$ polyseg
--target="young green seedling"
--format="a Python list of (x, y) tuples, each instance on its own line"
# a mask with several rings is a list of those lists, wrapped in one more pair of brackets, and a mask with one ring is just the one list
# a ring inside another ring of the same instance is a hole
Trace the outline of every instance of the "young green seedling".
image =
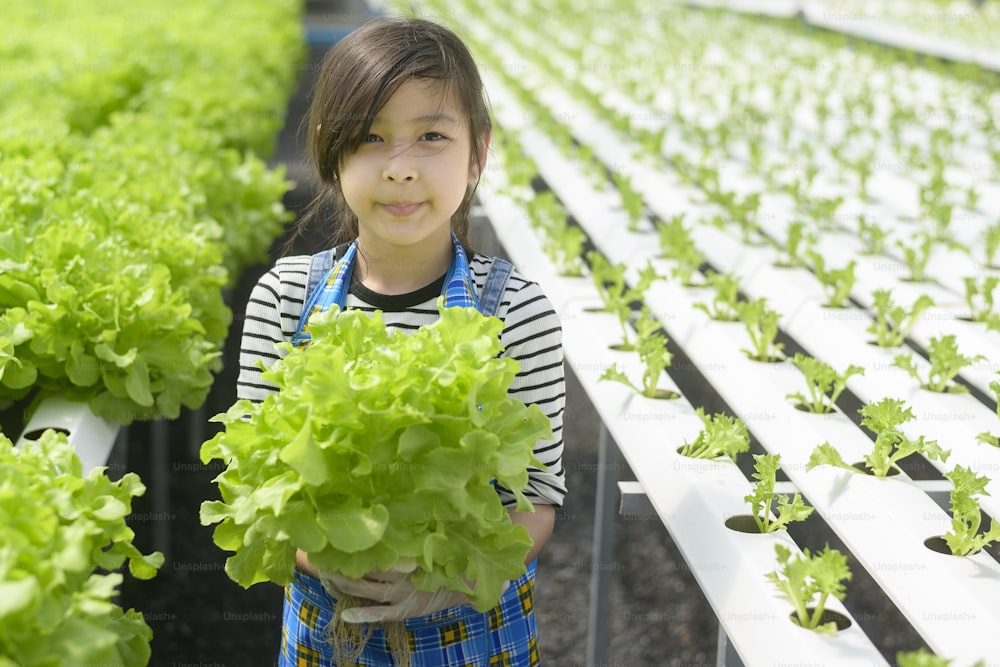
[(783, 268), (806, 267), (807, 263), (806, 257), (816, 240), (815, 234), (807, 228), (807, 223), (800, 221), (794, 221), (789, 224), (786, 231), (786, 239), (783, 253), (774, 264), (776, 267)]
[(959, 353), (955, 334), (930, 338), (928, 345), (928, 353), (930, 365), (926, 378), (921, 376), (912, 354), (908, 353), (897, 354), (892, 365), (902, 369), (920, 382), (923, 388), (936, 392), (964, 393), (968, 391), (965, 386), (951, 382), (964, 368), (986, 358), (982, 355), (968, 356)]
[(953, 555), (963, 556), (976, 553), (992, 542), (1000, 540), (1000, 523), (991, 520), (989, 529), (985, 533), (980, 533), (982, 514), (977, 496), (990, 495), (985, 488), (990, 481), (987, 477), (978, 475), (971, 469), (958, 466), (944, 474), (953, 482), (954, 487), (950, 493), (952, 531), (942, 536)]
[(846, 382), (852, 375), (864, 375), (864, 368), (852, 364), (842, 373), (838, 373), (826, 362), (797, 352), (792, 359), (793, 364), (804, 374), (807, 387), (808, 398), (801, 393), (788, 394), (786, 398), (793, 399), (800, 408), (809, 412), (822, 414), (833, 412), (835, 403), (846, 388)]
[(627, 229), (630, 231), (638, 231), (638, 224), (642, 218), (644, 207), (643, 199), (641, 193), (635, 190), (630, 177), (619, 172), (613, 172), (612, 179), (618, 189), (621, 199), (623, 208), (627, 216)]
[[(903, 652), (901, 651), (896, 653), (896, 663), (897, 667), (952, 667), (953, 660), (942, 657), (929, 652), (923, 647), (915, 651)], [(986, 663), (980, 660), (969, 667), (985, 667)]]
[(830, 308), (841, 308), (848, 298), (856, 280), (854, 270), (857, 264), (853, 259), (845, 267), (838, 269), (827, 269), (825, 265), (825, 259), (821, 254), (810, 251), (809, 255), (813, 262), (813, 270), (817, 278), (822, 284), (827, 295), (827, 301), (824, 305)]
[(739, 294), (739, 277), (733, 274), (717, 273), (711, 270), (706, 277), (706, 283), (715, 288), (715, 294), (711, 303), (696, 303), (692, 306), (701, 310), (714, 320), (731, 322), (739, 320), (737, 305)]
[[(755, 469), (753, 476), (757, 480), (751, 493), (743, 498), (751, 505), (751, 513), (760, 533), (766, 533), (787, 529), (787, 525), (792, 522), (806, 519), (813, 511), (812, 507), (806, 505), (797, 491), (790, 500), (787, 494), (775, 493), (776, 473), (779, 466), (780, 454), (754, 455)], [(771, 518), (772, 503), (777, 508), (778, 518)]]
[(781, 350), (784, 344), (774, 342), (778, 332), (779, 313), (767, 307), (765, 297), (749, 301), (737, 301), (735, 306), (738, 316), (743, 323), (751, 340), (752, 349), (741, 349), (752, 360), (764, 362), (773, 362), (782, 360)]
[(996, 255), (999, 248), (1000, 250), (1000, 221), (986, 228), (981, 236), (985, 253), (984, 262), (985, 266), (992, 268), (997, 268)]
[(572, 277), (578, 277), (583, 275), (583, 264), (581, 256), (586, 240), (586, 233), (578, 226), (565, 223), (563, 225), (550, 229), (543, 243), (543, 250), (556, 267), (558, 273), (563, 276)]
[(897, 347), (901, 346), (907, 335), (916, 323), (918, 317), (928, 308), (935, 304), (929, 295), (922, 295), (907, 309), (893, 303), (891, 297), (891, 291), (886, 289), (879, 289), (872, 292), (872, 308), (875, 313), (875, 319), (866, 331), (876, 335), (876, 342), (881, 347)]
[[(976, 436), (976, 440), (996, 447), (1000, 447), (1000, 436), (992, 435), (989, 431), (980, 433)], [(1000, 380), (993, 380), (989, 386), (994, 391), (995, 397), (997, 400), (997, 415), (1000, 419)]]
[(867, 220), (869, 219), (863, 214), (858, 216), (858, 237), (862, 244), (861, 255), (877, 255), (885, 252), (885, 244), (889, 235), (889, 231), (879, 226), (875, 222)]
[[(640, 359), (645, 366), (641, 381), (641, 387), (633, 383), (623, 372), (619, 370), (616, 364), (606, 370), (598, 379), (620, 382), (630, 387), (638, 393), (648, 398), (661, 398), (676, 397), (675, 392), (658, 388), (657, 384), (663, 372), (671, 363), (672, 357), (667, 348), (667, 338), (658, 331), (639, 331), (637, 346)], [(641, 326), (637, 320), (637, 328)]]
[(812, 556), (806, 547), (793, 559), (791, 550), (779, 542), (775, 548), (780, 569), (766, 575), (795, 609), (795, 622), (802, 627), (823, 633), (837, 632), (836, 622), (821, 623), (829, 596), (842, 600), (847, 592), (842, 582), (850, 579), (852, 575), (847, 565), (846, 555), (828, 546), (822, 551)]
[[(886, 398), (876, 403), (869, 404), (861, 408), (862, 424), (875, 433), (876, 438), (872, 452), (864, 456), (864, 463), (875, 477), (885, 477), (893, 470), (900, 471), (896, 462), (914, 453), (922, 453), (925, 457), (945, 462), (951, 451), (942, 450), (936, 441), (928, 441), (921, 435), (916, 441), (907, 437), (896, 427), (915, 418), (911, 409), (898, 399)], [(857, 468), (846, 463), (836, 449), (829, 442), (825, 442), (814, 449), (807, 464), (807, 471), (821, 465), (831, 465), (855, 472), (860, 472)]]
[(1000, 328), (1000, 313), (994, 312), (994, 293), (997, 286), (1000, 282), (1000, 277), (994, 275), (984, 276), (981, 284), (975, 276), (963, 278), (965, 289), (965, 298), (970, 311), (970, 317), (973, 321), (986, 323), (988, 328), (995, 330)]
[(742, 420), (719, 413), (707, 416), (699, 406), (695, 411), (705, 426), (693, 442), (684, 444), (678, 453), (692, 458), (713, 459), (725, 456), (735, 460), (737, 454), (749, 451), (749, 435), (745, 424)]
[(907, 279), (913, 282), (922, 282), (926, 280), (925, 271), (930, 258), (935, 238), (926, 232), (912, 236), (911, 240), (916, 241), (915, 245), (908, 245), (901, 241), (897, 241), (896, 246), (902, 251), (905, 263), (910, 273)]

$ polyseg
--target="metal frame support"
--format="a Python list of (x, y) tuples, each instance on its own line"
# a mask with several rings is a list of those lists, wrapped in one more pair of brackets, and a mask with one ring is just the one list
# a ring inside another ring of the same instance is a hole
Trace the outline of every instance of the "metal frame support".
[(606, 664), (610, 640), (610, 624), (608, 620), (610, 609), (610, 589), (612, 581), (615, 533), (615, 523), (618, 510), (617, 489), (621, 455), (606, 426), (602, 422), (598, 445), (598, 461), (596, 487), (594, 538), (592, 560), (590, 602), (588, 622), (587, 665)]

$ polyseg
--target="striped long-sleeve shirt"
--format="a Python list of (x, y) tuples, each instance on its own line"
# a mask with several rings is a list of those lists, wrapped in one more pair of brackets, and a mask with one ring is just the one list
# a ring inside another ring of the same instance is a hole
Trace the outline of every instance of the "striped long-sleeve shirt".
[[(566, 492), (562, 460), (565, 393), (561, 324), (556, 312), (538, 284), (528, 280), (515, 270), (510, 277), (497, 316), (505, 322), (500, 339), (505, 355), (518, 361), (520, 369), (508, 393), (526, 404), (536, 404), (550, 419), (554, 440), (536, 442), (534, 454), (546, 469), (529, 468), (529, 485), (523, 492), (532, 503), (561, 506)], [(274, 345), (282, 341), (289, 342), (296, 330), (306, 296), (310, 256), (292, 256), (279, 259), (274, 267), (260, 278), (252, 292), (247, 306), (242, 335), (237, 397), (259, 403), (277, 387), (261, 379), (261, 365), (268, 367), (285, 354)], [(358, 282), (351, 285), (345, 306), (370, 312), (380, 310), (389, 329), (412, 330), (438, 319), (436, 301), (441, 292), (444, 276), (435, 282), (411, 293), (396, 295), (377, 294)], [(482, 291), (493, 259), (476, 253), (471, 257), (470, 268), (477, 290)], [(514, 495), (506, 489), (497, 487), (504, 506), (514, 506)]]

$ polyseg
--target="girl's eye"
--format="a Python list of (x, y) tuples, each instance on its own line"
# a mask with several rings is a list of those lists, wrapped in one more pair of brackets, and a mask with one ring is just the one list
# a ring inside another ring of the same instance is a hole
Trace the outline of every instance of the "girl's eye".
[(447, 138), (440, 133), (431, 131), (433, 132), (428, 132), (422, 135), (421, 139), (425, 141), (439, 141)]
[(381, 140), (380, 139), (377, 135), (372, 134), (368, 134), (364, 139), (364, 143), (375, 143)]

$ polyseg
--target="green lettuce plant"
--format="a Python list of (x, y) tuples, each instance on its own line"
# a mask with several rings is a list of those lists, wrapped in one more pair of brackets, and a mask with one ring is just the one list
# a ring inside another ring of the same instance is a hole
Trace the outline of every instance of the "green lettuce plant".
[[(813, 508), (803, 502), (800, 494), (796, 492), (790, 499), (786, 494), (775, 493), (776, 474), (779, 467), (780, 454), (762, 454), (754, 456), (754, 471), (753, 476), (757, 481), (751, 493), (744, 497), (744, 501), (750, 503), (752, 515), (760, 533), (767, 533), (786, 529), (789, 523), (806, 519), (812, 514)], [(777, 519), (771, 516), (772, 508), (777, 510)]]
[(780, 568), (766, 575), (769, 581), (773, 583), (783, 597), (793, 604), (795, 612), (794, 621), (802, 627), (823, 633), (837, 632), (836, 622), (821, 623), (828, 599), (832, 597), (841, 600), (846, 596), (846, 590), (842, 582), (851, 579), (852, 575), (847, 565), (846, 556), (837, 550), (827, 547), (815, 554), (804, 548), (801, 555), (796, 555), (793, 559), (791, 549), (780, 543), (774, 545)]
[[(288, 584), (294, 572), (296, 549), (304, 550), (317, 568), (359, 578), (374, 570), (408, 570), (416, 586), (429, 591), (446, 588), (467, 593), (481, 612), (497, 604), (504, 582), (520, 577), (531, 541), (524, 527), (513, 526), (492, 483), (500, 485), (514, 493), (520, 510), (532, 508), (522, 491), (528, 483), (528, 467), (542, 467), (532, 453), (537, 440), (552, 437), (549, 421), (537, 406), (526, 406), (506, 393), (519, 369), (516, 360), (499, 356), (502, 322), (466, 308), (445, 308), (439, 298), (440, 319), (410, 335), (388, 332), (380, 314), (333, 310), (311, 318), (312, 346), (300, 351), (284, 345), (287, 355), (261, 376), (279, 389), (258, 405), (239, 400), (228, 412), (215, 417), (226, 429), (202, 445), (201, 461), (222, 460), (228, 467), (216, 479), (222, 499), (202, 504), (201, 523), (217, 525), (213, 539), (222, 550), (236, 552), (225, 562), (227, 575), (244, 587), (263, 581)], [(462, 577), (478, 583), (473, 591)]]
[(151, 579), (163, 562), (162, 553), (143, 555), (133, 543), (134, 533), (126, 524), (133, 498), (144, 494), (145, 488), (135, 473), (128, 473), (114, 483), (99, 468), (84, 476), (81, 463), (65, 436), (49, 429), (38, 439), (16, 447), (0, 434), (0, 663), (27, 667), (102, 664), (140, 667), (149, 663), (152, 632), (138, 611), (124, 610), (115, 603), (124, 576), (118, 571), (126, 562), (133, 577)]
[[(874, 433), (876, 437), (872, 452), (864, 455), (864, 463), (875, 477), (886, 477), (892, 471), (899, 471), (898, 461), (914, 453), (919, 453), (930, 459), (946, 461), (951, 451), (942, 450), (937, 441), (927, 440), (921, 435), (915, 440), (910, 438), (900, 431), (898, 427), (915, 418), (911, 408), (907, 407), (901, 399), (885, 398), (878, 402), (865, 405), (860, 411), (862, 418), (862, 424)], [(855, 472), (861, 471), (845, 462), (838, 451), (827, 441), (813, 449), (807, 464), (807, 471), (822, 465), (831, 465)]]
[(749, 451), (749, 435), (745, 423), (738, 418), (719, 413), (708, 415), (699, 407), (694, 410), (703, 423), (703, 428), (692, 442), (687, 442), (679, 449), (679, 453), (692, 458), (713, 459), (725, 456), (735, 460), (737, 454)]
[(929, 366), (926, 377), (922, 376), (910, 353), (901, 353), (894, 358), (893, 365), (902, 369), (919, 381), (923, 388), (936, 392), (944, 392), (963, 393), (968, 391), (966, 386), (952, 382), (962, 369), (986, 358), (982, 355), (969, 356), (959, 353), (955, 334), (949, 334), (929, 339), (928, 346)]
[(978, 552), (991, 543), (1000, 540), (1000, 524), (991, 519), (989, 530), (980, 533), (982, 514), (977, 496), (989, 495), (985, 488), (990, 483), (989, 477), (978, 475), (973, 469), (957, 466), (944, 474), (952, 481), (954, 486), (950, 493), (950, 500), (952, 517), (951, 522), (952, 530), (942, 536), (953, 555), (964, 556)]
[(847, 380), (854, 375), (864, 375), (864, 368), (851, 364), (843, 373), (839, 373), (828, 363), (801, 353), (796, 353), (792, 359), (793, 364), (802, 372), (807, 385), (808, 397), (799, 392), (789, 394), (786, 398), (793, 399), (797, 406), (809, 412), (820, 414), (833, 412), (836, 402), (846, 387)]

